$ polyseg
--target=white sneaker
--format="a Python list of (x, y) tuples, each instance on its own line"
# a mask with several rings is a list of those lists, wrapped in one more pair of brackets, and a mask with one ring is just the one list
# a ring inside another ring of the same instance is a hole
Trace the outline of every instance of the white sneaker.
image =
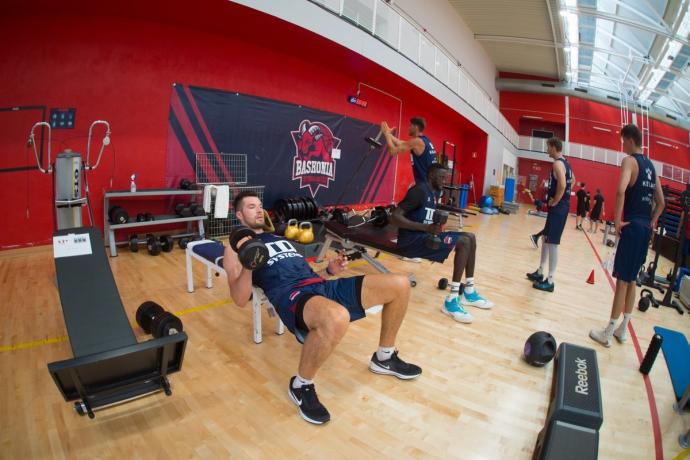
[(441, 309), (443, 313), (451, 317), (456, 321), (468, 324), (473, 322), (473, 318), (471, 314), (464, 309), (460, 304), (459, 297), (455, 297), (450, 300), (446, 299)]
[(617, 327), (613, 334), (619, 343), (625, 343), (627, 340), (627, 327), (623, 329), (623, 323), (620, 324), (618, 328)]
[(590, 330), (589, 337), (607, 348), (611, 346), (611, 337), (607, 336), (604, 329), (600, 329), (596, 330)]
[(417, 257), (416, 258), (412, 258), (402, 257), (402, 260), (407, 262), (420, 263), (422, 262), (422, 259)]

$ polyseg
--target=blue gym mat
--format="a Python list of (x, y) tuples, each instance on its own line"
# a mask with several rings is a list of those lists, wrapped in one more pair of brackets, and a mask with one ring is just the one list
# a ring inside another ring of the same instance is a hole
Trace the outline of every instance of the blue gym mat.
[(654, 328), (655, 332), (663, 337), (662, 345), (662, 349), (667, 365), (677, 401), (681, 399), (683, 394), (690, 382), (690, 345), (683, 333), (661, 327), (655, 326)]

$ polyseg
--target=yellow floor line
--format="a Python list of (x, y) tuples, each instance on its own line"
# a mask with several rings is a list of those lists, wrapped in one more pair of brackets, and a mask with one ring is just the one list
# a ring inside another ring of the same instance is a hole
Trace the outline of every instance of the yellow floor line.
[[(0, 353), (21, 350), (26, 350), (68, 341), (68, 336), (57, 337), (35, 340), (33, 341), (7, 345), (0, 345)], [(232, 303), (232, 299), (226, 298), (209, 303), (172, 312), (177, 316), (182, 316), (207, 310), (220, 307), (224, 305)], [(361, 259), (348, 264), (348, 268), (356, 268), (368, 264), (366, 260)], [(387, 257), (381, 254), (378, 259), (386, 259)], [(131, 322), (132, 327), (137, 327), (136, 322)]]

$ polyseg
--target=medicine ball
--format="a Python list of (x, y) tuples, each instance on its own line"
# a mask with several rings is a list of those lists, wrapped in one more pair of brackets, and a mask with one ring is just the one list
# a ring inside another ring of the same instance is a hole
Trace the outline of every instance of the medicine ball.
[(547, 332), (539, 331), (531, 335), (526, 342), (524, 346), (524, 356), (526, 361), (531, 365), (539, 367), (543, 366), (553, 359), (556, 353), (557, 345), (553, 336)]

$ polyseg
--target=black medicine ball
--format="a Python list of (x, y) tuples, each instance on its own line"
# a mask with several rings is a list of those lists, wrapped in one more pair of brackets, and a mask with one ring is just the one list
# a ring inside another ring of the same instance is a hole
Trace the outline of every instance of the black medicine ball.
[(524, 346), (524, 352), (525, 360), (531, 365), (539, 367), (543, 366), (553, 359), (555, 355), (557, 347), (556, 341), (552, 335), (547, 332), (539, 331), (531, 335), (526, 342)]

